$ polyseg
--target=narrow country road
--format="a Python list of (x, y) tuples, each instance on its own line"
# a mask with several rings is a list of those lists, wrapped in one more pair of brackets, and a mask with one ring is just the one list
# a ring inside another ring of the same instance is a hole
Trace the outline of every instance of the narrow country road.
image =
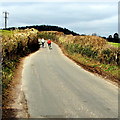
[(66, 118), (118, 118), (118, 88), (105, 80), (90, 73), (86, 71), (80, 67), (71, 60), (67, 58), (67, 57), (63, 55), (59, 47), (55, 44), (52, 45), (53, 49), (49, 51), (48, 47), (44, 48), (43, 48), (27, 57), (24, 62), (24, 67), (22, 75), (22, 90), (24, 91), (28, 106), (28, 111), (30, 115), (31, 118)]

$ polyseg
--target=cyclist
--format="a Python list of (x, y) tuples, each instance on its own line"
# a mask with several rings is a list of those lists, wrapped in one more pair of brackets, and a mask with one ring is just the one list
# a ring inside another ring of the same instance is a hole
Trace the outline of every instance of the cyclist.
[(47, 42), (49, 49), (51, 49), (51, 41), (50, 38)]
[(42, 49), (44, 46), (45, 41), (43, 37), (41, 41), (42, 43)]
[(39, 37), (38, 41), (41, 49), (42, 42), (40, 38)]

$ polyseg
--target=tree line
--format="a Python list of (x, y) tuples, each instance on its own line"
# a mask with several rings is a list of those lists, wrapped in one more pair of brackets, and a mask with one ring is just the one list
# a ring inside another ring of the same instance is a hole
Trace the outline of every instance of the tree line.
[(14, 27), (7, 28), (4, 30), (11, 30), (20, 29), (24, 29), (22, 30), (29, 28), (34, 28), (38, 30), (39, 31), (56, 31), (63, 32), (65, 34), (80, 35), (79, 34), (65, 28), (60, 27), (56, 26), (44, 25), (33, 25), (35, 26), (30, 26), (20, 27), (16, 27), (18, 28)]
[(113, 36), (111, 35), (108, 36), (107, 40), (110, 42), (120, 43), (120, 38), (118, 33), (115, 33)]
[[(109, 42), (120, 43), (120, 38), (118, 33), (114, 33), (112, 37), (112, 35), (110, 35), (107, 37), (101, 37), (103, 38), (107, 40)], [(95, 33), (93, 33), (92, 36), (97, 36), (97, 34)], [(98, 36), (100, 37), (102, 36)]]

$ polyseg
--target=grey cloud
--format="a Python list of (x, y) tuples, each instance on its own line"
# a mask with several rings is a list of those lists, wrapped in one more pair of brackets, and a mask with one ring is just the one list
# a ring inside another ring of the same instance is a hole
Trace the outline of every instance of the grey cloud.
[(35, 4), (38, 4), (35, 2), (1, 2), (1, 5), (4, 7), (17, 6), (27, 6)]
[[(116, 33), (117, 19), (116, 21), (112, 21), (110, 18), (117, 15), (117, 4), (115, 3), (89, 3), (79, 2), (73, 3), (75, 2), (69, 3), (70, 2), (63, 3), (65, 2), (57, 3), (58, 2), (46, 3), (39, 2), (37, 3), (14, 3), (5, 5), (5, 3), (2, 7), (2, 8), (7, 10), (10, 14), (9, 19), (9, 26), (17, 26), (22, 25), (22, 26), (26, 25), (45, 24), (53, 25), (57, 25), (69, 28), (74, 31), (82, 33), (82, 32), (86, 33), (91, 33), (94, 31), (104, 34), (104, 30), (105, 32), (106, 34), (115, 31)], [(94, 21), (98, 21), (92, 25), (91, 26), (91, 22), (93, 23)], [(100, 26), (104, 26), (104, 29), (102, 28), (100, 28)], [(107, 18), (108, 22), (104, 22)], [(82, 23), (86, 23), (85, 25)], [(101, 32), (102, 30), (103, 32), (103, 33)]]

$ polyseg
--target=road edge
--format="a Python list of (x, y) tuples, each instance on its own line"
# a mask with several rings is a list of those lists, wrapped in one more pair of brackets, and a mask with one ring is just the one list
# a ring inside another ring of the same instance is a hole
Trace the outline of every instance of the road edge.
[(17, 68), (16, 68), (14, 77), (9, 86), (8, 90), (6, 92), (6, 96), (7, 96), (5, 101), (4, 102), (5, 105), (4, 106), (2, 109), (2, 119), (15, 118), (29, 118), (29, 115), (27, 105), (27, 101), (26, 101), (24, 93), (21, 88), (22, 84), (22, 73), (24, 61), (25, 57), (21, 58), (19, 63), (17, 64)]
[(99, 72), (96, 68), (93, 68), (89, 66), (83, 64), (72, 58), (66, 51), (62, 45), (54, 41), (51, 41), (54, 43), (59, 47), (63, 55), (64, 55), (74, 62), (79, 66), (81, 67), (88, 72), (89, 72), (94, 75), (103, 79), (116, 86), (120, 88), (120, 81), (117, 79), (113, 77), (115, 76), (108, 75), (107, 77), (107, 73), (102, 71)]

